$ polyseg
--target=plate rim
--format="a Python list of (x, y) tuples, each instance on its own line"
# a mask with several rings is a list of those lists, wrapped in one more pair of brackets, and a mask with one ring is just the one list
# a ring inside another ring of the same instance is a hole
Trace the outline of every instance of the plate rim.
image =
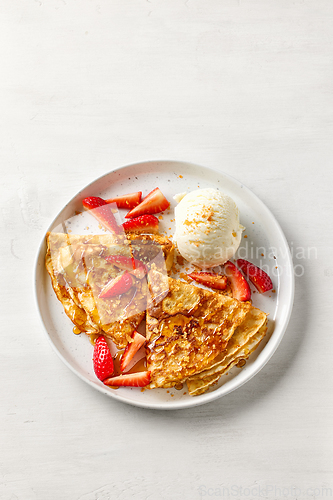
[[(83, 187), (75, 194), (71, 198), (56, 215), (46, 229), (39, 244), (34, 263), (33, 274), (34, 284), (33, 288), (34, 300), (44, 332), (53, 349), (64, 364), (78, 377), (94, 389), (111, 398), (129, 405), (147, 409), (160, 410), (168, 410), (185, 409), (206, 404), (229, 394), (251, 380), (268, 362), (276, 351), (286, 332), (292, 312), (295, 292), (295, 280), (292, 256), (286, 237), (279, 223), (272, 212), (254, 192), (233, 176), (216, 168), (182, 160), (151, 159), (136, 162), (116, 167), (96, 178)], [(103, 386), (97, 385), (77, 371), (64, 357), (53, 342), (44, 322), (41, 311), (37, 289), (40, 258), (45, 256), (45, 234), (53, 228), (58, 217), (81, 193), (111, 174), (118, 171), (155, 163), (168, 165), (172, 164), (191, 165), (197, 168), (210, 171), (228, 179), (246, 191), (259, 205), (273, 221), (286, 250), (285, 257), (292, 272), (290, 272), (288, 305), (283, 324), (280, 328), (279, 335), (272, 335), (265, 346), (266, 354), (265, 359), (257, 363), (259, 356), (251, 367), (251, 372), (244, 376), (244, 369), (231, 381), (229, 387), (223, 390), (224, 386), (220, 387), (213, 391), (183, 401), (157, 402), (138, 401), (125, 398), (116, 391), (108, 391)]]

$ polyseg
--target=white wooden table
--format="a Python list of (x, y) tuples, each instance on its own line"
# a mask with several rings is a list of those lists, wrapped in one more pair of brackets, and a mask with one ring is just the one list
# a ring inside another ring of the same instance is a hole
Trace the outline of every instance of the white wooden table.
[[(333, 111), (333, 3), (329, 0), (203, 0), (81, 0), (0, 1), (1, 274), (1, 407), (0, 500), (85, 500), (251, 498), (329, 498), (333, 497), (332, 298), (333, 263), (332, 209)], [(272, 210), (287, 236), (297, 269), (295, 304), (288, 330), (277, 352), (261, 372), (243, 387), (216, 402), (189, 410), (165, 412), (150, 411), (118, 403), (91, 389), (63, 365), (47, 342), (33, 299), (33, 267), (38, 245), (53, 217), (81, 187), (117, 166), (148, 159), (172, 159), (188, 161), (220, 169), (242, 181)]]

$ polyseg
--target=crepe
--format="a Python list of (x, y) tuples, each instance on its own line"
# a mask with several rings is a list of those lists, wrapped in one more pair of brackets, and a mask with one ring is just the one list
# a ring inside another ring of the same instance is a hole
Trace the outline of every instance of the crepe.
[(133, 332), (138, 327), (145, 315), (147, 299), (147, 284), (146, 279), (133, 278), (135, 283), (128, 292), (108, 299), (99, 298), (99, 294), (106, 284), (118, 276), (122, 271), (114, 265), (107, 261), (107, 257), (113, 255), (132, 256), (143, 261), (148, 267), (152, 263), (165, 273), (172, 266), (173, 256), (173, 245), (167, 238), (159, 235), (142, 235), (132, 234), (128, 237), (118, 237), (112, 234), (92, 235), (73, 235), (61, 233), (47, 233), (47, 244), (46, 267), (50, 275), (53, 288), (67, 315), (79, 331), (89, 334), (103, 334), (112, 339), (118, 348), (125, 348)]
[(227, 347), (221, 354), (216, 357), (207, 369), (193, 376), (188, 378), (186, 382), (188, 389), (190, 395), (194, 396), (202, 393), (209, 389), (209, 387), (219, 380), (222, 375), (227, 372), (235, 365), (243, 366), (250, 355), (258, 346), (265, 335), (267, 330), (267, 318), (266, 314), (256, 308), (252, 307), (248, 313), (243, 323), (237, 327), (236, 331), (229, 341)]
[(170, 278), (152, 270), (149, 274), (149, 286), (150, 298), (147, 311), (147, 344), (146, 348), (147, 368), (151, 373), (151, 382), (148, 388), (162, 387), (166, 388), (175, 386), (183, 382), (188, 378), (210, 367), (214, 359), (223, 352), (237, 327), (243, 322), (247, 314), (252, 307), (249, 302), (241, 302), (232, 298), (191, 285), (181, 281)]

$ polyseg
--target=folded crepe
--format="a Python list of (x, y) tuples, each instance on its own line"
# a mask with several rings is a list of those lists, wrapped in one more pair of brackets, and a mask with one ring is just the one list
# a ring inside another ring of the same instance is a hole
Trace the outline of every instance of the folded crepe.
[(53, 288), (67, 315), (79, 331), (89, 334), (103, 334), (112, 339), (118, 348), (125, 348), (133, 332), (138, 327), (145, 315), (147, 299), (147, 283), (145, 278), (133, 277), (134, 283), (130, 290), (125, 293), (109, 298), (99, 298), (102, 289), (122, 272), (118, 267), (108, 261), (107, 257), (116, 255), (136, 258), (147, 264), (155, 260), (164, 265), (165, 272), (171, 267), (173, 259), (173, 245), (168, 239), (159, 235), (140, 235), (132, 234), (127, 237), (118, 237), (112, 234), (90, 235), (75, 235), (51, 232), (47, 234), (46, 268), (51, 278)]
[[(214, 366), (214, 360), (223, 359), (225, 350), (236, 329), (243, 324), (243, 332), (249, 332), (260, 327), (260, 322), (255, 311), (246, 323), (247, 314), (254, 309), (249, 302), (244, 302), (170, 278), (152, 270), (149, 274), (149, 285), (150, 299), (148, 304), (146, 321), (147, 325), (146, 339), (147, 370), (151, 371), (151, 382), (148, 388), (162, 387), (166, 388), (176, 386), (190, 378)], [(261, 321), (266, 321), (266, 315), (260, 311)]]
[(266, 314), (256, 308), (252, 307), (246, 316), (242, 324), (238, 326), (233, 335), (230, 339), (225, 350), (216, 357), (210, 365), (206, 369), (195, 375), (190, 377), (186, 381), (189, 393), (192, 396), (201, 394), (206, 391), (219, 380), (221, 376), (229, 371), (234, 365), (243, 366), (250, 355), (257, 347), (266, 334), (267, 328), (267, 318)]

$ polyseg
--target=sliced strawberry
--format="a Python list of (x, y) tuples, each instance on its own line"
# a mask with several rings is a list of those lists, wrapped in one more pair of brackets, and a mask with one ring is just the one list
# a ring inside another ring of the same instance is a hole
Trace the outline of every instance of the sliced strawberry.
[(110, 298), (127, 292), (131, 288), (133, 284), (133, 280), (132, 276), (128, 272), (124, 272), (124, 273), (118, 276), (112, 280), (103, 288), (98, 297), (101, 298)]
[(94, 346), (93, 357), (93, 365), (96, 376), (102, 381), (109, 377), (113, 374), (114, 370), (113, 360), (107, 342), (102, 334), (96, 341)]
[(170, 206), (170, 204), (158, 187), (156, 188), (148, 194), (140, 204), (129, 212), (125, 217), (128, 218), (132, 218), (137, 217), (144, 214), (155, 214), (164, 211)]
[(259, 268), (253, 264), (243, 259), (238, 259), (237, 264), (242, 271), (250, 280), (260, 293), (265, 293), (273, 288), (273, 284), (271, 279), (266, 272)]
[(123, 195), (105, 200), (107, 204), (108, 203), (116, 203), (116, 204), (118, 208), (131, 209), (135, 207), (141, 203), (142, 192), (140, 191)]
[(83, 200), (83, 205), (85, 209), (90, 210), (92, 215), (107, 229), (117, 234), (123, 231), (122, 230), (121, 226), (118, 226), (115, 218), (110, 206), (100, 197), (88, 197)]
[(159, 221), (155, 216), (147, 214), (139, 216), (123, 223), (122, 226), (125, 232), (138, 232), (157, 233), (158, 231)]
[(190, 278), (199, 283), (209, 287), (213, 289), (221, 290), (225, 290), (227, 287), (227, 277), (223, 275), (206, 272), (195, 272), (188, 274)]
[(120, 269), (127, 271), (132, 274), (141, 279), (146, 275), (148, 271), (145, 265), (139, 260), (132, 257), (123, 256), (119, 255), (113, 255), (108, 257), (107, 255), (106, 260)]
[(131, 373), (117, 376), (108, 378), (104, 380), (104, 384), (113, 387), (125, 386), (140, 387), (144, 387), (150, 383), (150, 379), (151, 371), (142, 371), (144, 372)]
[(249, 285), (244, 277), (237, 267), (232, 262), (228, 261), (224, 264), (224, 271), (230, 282), (232, 291), (233, 298), (237, 299), (241, 301), (247, 301), (251, 299), (251, 291)]
[(131, 337), (132, 338), (132, 342), (128, 342), (128, 343), (122, 356), (120, 365), (121, 371), (125, 371), (124, 370), (128, 365), (133, 358), (136, 353), (142, 346), (145, 342), (146, 341), (145, 337), (136, 331), (134, 331)]

